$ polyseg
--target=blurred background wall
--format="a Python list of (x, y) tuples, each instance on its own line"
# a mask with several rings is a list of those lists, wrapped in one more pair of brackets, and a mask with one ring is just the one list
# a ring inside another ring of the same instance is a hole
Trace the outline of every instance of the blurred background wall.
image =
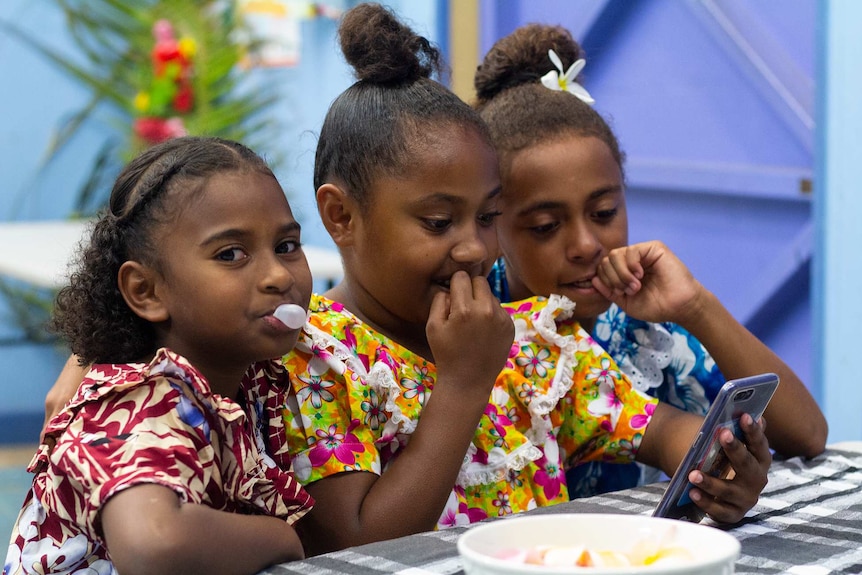
[[(847, 235), (835, 238), (818, 233), (827, 224), (861, 211), (857, 192), (830, 213), (815, 203), (828, 181), (849, 181), (855, 168), (828, 166), (821, 158), (827, 147), (851, 154), (852, 131), (834, 138), (816, 126), (842, 125), (838, 114), (823, 105), (824, 93), (856, 93), (845, 105), (854, 106), (858, 98), (859, 72), (825, 74), (828, 39), (862, 17), (852, 1), (782, 0), (405, 0), (386, 3), (454, 58), (453, 85), (460, 96), (470, 100), (469, 78), (479, 58), (500, 37), (527, 22), (557, 23), (569, 27), (588, 52), (584, 83), (597, 100), (596, 108), (610, 120), (628, 157), (626, 168), (631, 241), (662, 239), (683, 259), (703, 284), (716, 293), (735, 316), (771, 346), (802, 378), (828, 412), (832, 440), (862, 438), (862, 393), (854, 382), (852, 357), (824, 355), (825, 341), (838, 350), (862, 321), (862, 309), (852, 295), (840, 295), (838, 309), (830, 308), (832, 278), (841, 278), (844, 293), (862, 294), (861, 258), (842, 263), (842, 272), (826, 263), (847, 253)], [(0, 221), (65, 219), (71, 213), (73, 190), (79, 187), (107, 126), (85, 126), (56, 161), (42, 165), (45, 150), (59, 122), (86, 102), (87, 90), (22, 43), (0, 32)], [(333, 247), (316, 216), (311, 182), (316, 133), (330, 101), (352, 81), (335, 43), (336, 19), (314, 18), (299, 22), (300, 56), (292, 66), (253, 70), (254, 81), (277, 86), (282, 97), (274, 112), (285, 128), (276, 145), (285, 158), (277, 173), (302, 224), (306, 244)], [(0, 442), (34, 442), (41, 424), (43, 399), (68, 353), (54, 344), (33, 344), (8, 318), (8, 306), (0, 301)], [(51, 0), (4, 0), (0, 5), (0, 21), (12, 22), (74, 57), (74, 48), (61, 13)], [(346, 9), (354, 2), (327, 3)], [(850, 224), (846, 233), (860, 235)]]

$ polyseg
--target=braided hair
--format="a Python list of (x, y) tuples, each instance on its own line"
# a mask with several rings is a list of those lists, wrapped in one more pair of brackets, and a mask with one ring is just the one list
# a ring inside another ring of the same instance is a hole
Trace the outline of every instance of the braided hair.
[(362, 3), (346, 12), (339, 27), (340, 47), (347, 61), (354, 69), (357, 82), (338, 96), (329, 109), (320, 132), (315, 158), (314, 177), (315, 190), (325, 183), (335, 181), (344, 186), (363, 210), (370, 204), (370, 187), (377, 176), (401, 176), (410, 165), (426, 134), (436, 130), (461, 127), (474, 130), (491, 145), (487, 129), (477, 112), (430, 76), (442, 70), (440, 52), (425, 38), (418, 35), (405, 25), (389, 10), (376, 3)]
[(151, 324), (134, 313), (127, 305), (118, 287), (118, 272), (125, 261), (135, 261), (160, 270), (159, 238), (181, 206), (201, 192), (207, 180), (213, 175), (245, 170), (257, 171), (275, 177), (264, 160), (248, 148), (236, 142), (210, 137), (179, 137), (149, 148), (129, 163), (119, 175), (112, 190), (108, 207), (91, 227), (89, 241), (82, 249), (68, 283), (57, 295), (50, 327), (65, 340), (82, 365), (93, 363), (125, 363), (141, 360), (157, 349), (156, 332)]
[(565, 69), (585, 55), (582, 49), (564, 27), (540, 24), (529, 24), (519, 28), (493, 45), (478, 68), (474, 78), (477, 100), (474, 105), (487, 124), (504, 170), (513, 154), (537, 144), (568, 136), (596, 137), (605, 143), (622, 171), (624, 157), (616, 137), (603, 117), (587, 104), (567, 92), (550, 90), (541, 84), (540, 78), (554, 67), (547, 53), (552, 49), (559, 55)]

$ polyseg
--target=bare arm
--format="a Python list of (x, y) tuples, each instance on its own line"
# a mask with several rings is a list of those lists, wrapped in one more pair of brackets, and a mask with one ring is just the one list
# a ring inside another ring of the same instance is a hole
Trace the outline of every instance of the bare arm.
[[(745, 443), (736, 438), (728, 428), (720, 433), (721, 444), (730, 461), (735, 473), (731, 479), (715, 478), (693, 470), (687, 478), (697, 486), (690, 491), (691, 499), (714, 520), (724, 523), (735, 523), (741, 520), (745, 514), (757, 501), (760, 493), (767, 484), (767, 474), (772, 458), (764, 431), (765, 421), (755, 422), (746, 414), (741, 419), (740, 424), (745, 436)], [(672, 475), (683, 459), (695, 437), (702, 422), (701, 417), (677, 409), (670, 405), (659, 403), (643, 438), (637, 457), (638, 461), (660, 468), (668, 475)]]
[(696, 315), (687, 325), (680, 323), (704, 344), (727, 379), (732, 379), (764, 372), (774, 372), (779, 376), (780, 384), (764, 415), (770, 423), (767, 435), (771, 447), (783, 455), (813, 457), (824, 451), (828, 432), (828, 426), (824, 416), (806, 387), (791, 369), (773, 352), (743, 326), (737, 322), (712, 293), (705, 290), (703, 311)]
[(697, 415), (680, 410), (668, 404), (659, 402), (645, 433), (636, 458), (640, 462), (659, 468), (668, 476), (672, 476), (681, 462), (700, 428), (703, 418)]
[(70, 355), (65, 364), (58, 378), (47, 394), (45, 400), (45, 418), (43, 426), (42, 435), (40, 439), (44, 440), (44, 428), (53, 416), (57, 414), (74, 395), (87, 372), (89, 368), (78, 365), (78, 357), (74, 355)]
[(629, 246), (612, 251), (601, 266), (596, 287), (633, 317), (648, 321), (671, 321), (685, 328), (705, 346), (726, 378), (731, 379), (767, 372), (776, 372), (781, 382), (764, 416), (770, 423), (767, 435), (771, 447), (783, 455), (814, 457), (825, 449), (828, 430), (827, 422), (816, 402), (798, 376), (771, 350), (734, 318), (715, 296), (694, 278), (686, 267), (663, 243), (655, 241)]
[(170, 488), (154, 484), (143, 484), (126, 489), (110, 498), (101, 512), (102, 531), (112, 560), (118, 572), (128, 575), (156, 573), (223, 574), (253, 574), (273, 564), (304, 558), (303, 550), (295, 530), (284, 521), (271, 516), (235, 514), (196, 504), (181, 504), (178, 496)]
[(422, 411), (421, 418), (407, 445), (381, 475), (359, 472), (340, 473), (314, 482), (305, 488), (315, 499), (315, 508), (303, 519), (302, 534), (309, 555), (432, 529), (440, 517), (454, 485), (466, 452), (488, 400), (496, 378), (503, 367), (513, 340), (514, 328), (510, 318), (492, 295), (484, 278), (470, 278), (462, 271), (453, 276), (449, 295), (439, 294), (433, 305), (427, 328), (428, 339), (434, 353), (438, 374), (434, 389)]
[(366, 472), (338, 473), (310, 484), (305, 488), (315, 500), (315, 506), (303, 520), (301, 530), (308, 553), (312, 555), (359, 544), (388, 539), (434, 529), (454, 485), (468, 446), (474, 434), (490, 392), (472, 398), (458, 393), (457, 386), (438, 380), (408, 445), (400, 451), (399, 455), (380, 476)]

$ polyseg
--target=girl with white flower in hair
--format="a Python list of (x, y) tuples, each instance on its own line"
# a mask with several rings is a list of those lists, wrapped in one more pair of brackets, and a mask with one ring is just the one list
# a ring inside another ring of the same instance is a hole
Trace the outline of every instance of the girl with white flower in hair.
[[(602, 117), (591, 106), (595, 100), (577, 80), (586, 63), (581, 48), (564, 27), (530, 23), (498, 41), (487, 54), (475, 77), (479, 112), (488, 125), (502, 164), (502, 200), (498, 231), (502, 254), (490, 276), (491, 285), (503, 302), (539, 295), (561, 294), (575, 302), (574, 318), (605, 348), (638, 389), (687, 411), (703, 414), (725, 380), (770, 371), (779, 374), (781, 383), (765, 415), (770, 446), (785, 456), (815, 456), (824, 450), (827, 431), (825, 419), (804, 385), (785, 363), (733, 318), (714, 295), (704, 288), (666, 246), (656, 241), (628, 246), (623, 159), (616, 137)], [(581, 496), (634, 486), (642, 475), (639, 467), (593, 463), (576, 466), (569, 474), (569, 495)], [(658, 478), (653, 469), (642, 480)]]

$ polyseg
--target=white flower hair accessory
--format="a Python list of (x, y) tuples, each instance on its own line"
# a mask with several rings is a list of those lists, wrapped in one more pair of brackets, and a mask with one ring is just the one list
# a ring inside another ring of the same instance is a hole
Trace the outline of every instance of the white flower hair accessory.
[(583, 86), (576, 82), (575, 79), (585, 65), (585, 59), (577, 59), (564, 73), (562, 62), (558, 55), (553, 49), (549, 49), (548, 54), (550, 59), (557, 69), (547, 72), (541, 79), (541, 83), (546, 87), (552, 90), (559, 91), (565, 91), (577, 97), (587, 104), (592, 105), (595, 101)]

